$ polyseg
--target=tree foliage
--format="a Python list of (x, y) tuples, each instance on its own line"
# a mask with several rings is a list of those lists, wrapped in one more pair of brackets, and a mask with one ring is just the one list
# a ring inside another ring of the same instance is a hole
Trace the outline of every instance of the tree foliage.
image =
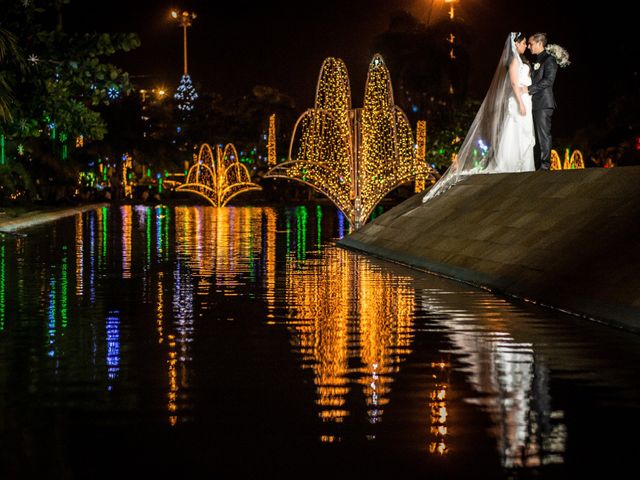
[(11, 95), (12, 101), (2, 116), (3, 131), (12, 137), (23, 138), (39, 136), (54, 128), (72, 138), (81, 134), (87, 139), (101, 139), (105, 133), (105, 124), (95, 107), (109, 103), (132, 90), (128, 74), (112, 64), (103, 63), (103, 59), (119, 51), (128, 51), (140, 45), (136, 34), (74, 34), (65, 32), (62, 26), (62, 6), (69, 0), (43, 0), (38, 2), (14, 2), (0, 13), (0, 20), (6, 33), (2, 37), (0, 44), (15, 45), (8, 40), (15, 39), (16, 48), (6, 50), (0, 74), (0, 98), (6, 101)]

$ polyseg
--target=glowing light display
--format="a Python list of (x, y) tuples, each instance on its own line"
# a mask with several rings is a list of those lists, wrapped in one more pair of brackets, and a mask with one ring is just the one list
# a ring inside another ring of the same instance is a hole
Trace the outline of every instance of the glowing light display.
[[(292, 334), (291, 342), (295, 351), (302, 357), (303, 367), (312, 369), (316, 386), (316, 401), (319, 419), (330, 424), (342, 423), (351, 413), (347, 406), (347, 397), (351, 390), (349, 375), (356, 375), (365, 397), (367, 419), (372, 425), (380, 422), (389, 399), (393, 377), (400, 369), (400, 365), (411, 352), (411, 328), (415, 303), (408, 278), (387, 273), (377, 268), (366, 259), (352, 256), (339, 248), (328, 253), (327, 260), (316, 269), (299, 274), (302, 265), (309, 261), (292, 256), (287, 264), (286, 295), (288, 327)], [(322, 441), (332, 441), (331, 432), (323, 432)], [(353, 310), (354, 297), (358, 299), (358, 311)]]
[(132, 185), (129, 179), (129, 172), (133, 170), (132, 157), (128, 153), (124, 153), (122, 157), (123, 164), (122, 167), (122, 182), (124, 193), (125, 198), (131, 198), (132, 194)]
[(3, 243), (0, 247), (0, 331), (4, 330), (6, 313), (6, 269), (5, 246)]
[(277, 162), (276, 143), (275, 114), (272, 114), (269, 119), (268, 142), (268, 164), (269, 168), (274, 168)]
[[(131, 278), (131, 252), (132, 244), (131, 246), (132, 228), (132, 209), (131, 205), (125, 205), (121, 207), (122, 225), (122, 236), (121, 240), (122, 248), (122, 278)], [(104, 234), (106, 238), (106, 231)]]
[(573, 151), (573, 153), (569, 156), (569, 149), (565, 149), (565, 155), (563, 168), (564, 170), (573, 169), (585, 169), (582, 153), (578, 150)]
[(565, 148), (564, 162), (562, 162), (560, 156), (556, 150), (551, 150), (551, 156), (550, 154), (551, 161), (550, 170), (560, 170), (583, 169), (585, 168), (582, 151), (578, 150), (574, 150), (570, 155), (570, 150)]
[(120, 315), (119, 311), (115, 310), (109, 312), (106, 318), (106, 356), (107, 376), (110, 381), (115, 380), (119, 373), (120, 369)]
[(199, 97), (190, 77), (188, 74), (184, 74), (181, 78), (179, 85), (174, 96), (177, 101), (177, 108), (183, 112), (188, 112), (192, 111), (194, 107), (194, 103), (197, 99)]
[(84, 246), (83, 227), (83, 218), (82, 214), (77, 214), (75, 221), (75, 250), (76, 258), (75, 262), (76, 270), (75, 268), (76, 280), (76, 295), (79, 296), (83, 295), (83, 281), (84, 263), (83, 250)]
[[(425, 162), (426, 156), (426, 121), (422, 120), (418, 120), (416, 128), (416, 163)], [(421, 175), (417, 175), (415, 182), (415, 191), (416, 193), (424, 191), (426, 185), (426, 181), (425, 177)]]
[(445, 455), (448, 453), (447, 438), (448, 433), (447, 421), (448, 417), (447, 400), (447, 393), (449, 386), (448, 379), (440, 378), (447, 376), (450, 365), (446, 362), (434, 362), (430, 365), (434, 370), (433, 377), (435, 381), (434, 387), (429, 396), (430, 425), (429, 430), (431, 440), (428, 445), (428, 449), (429, 453), (436, 453), (440, 455)]
[(253, 190), (261, 190), (260, 186), (252, 182), (246, 166), (240, 163), (238, 154), (233, 144), (227, 144), (223, 150), (220, 146), (216, 146), (216, 153), (215, 158), (211, 147), (207, 144), (202, 144), (199, 153), (194, 165), (189, 170), (185, 183), (179, 186), (176, 190), (194, 193), (206, 199), (215, 207), (225, 206), (232, 198), (239, 194)]
[(272, 168), (265, 177), (292, 179), (308, 185), (327, 196), (345, 215), (353, 227), (358, 228), (364, 224), (375, 206), (385, 195), (400, 185), (412, 180), (418, 175), (435, 180), (435, 171), (424, 163), (416, 160), (414, 143), (410, 126), (405, 113), (394, 104), (390, 75), (382, 57), (376, 53), (370, 64), (365, 89), (364, 107), (360, 109), (352, 109), (349, 79), (346, 67), (341, 59), (327, 58), (322, 66), (317, 85), (315, 107), (304, 112), (295, 125), (289, 152), (289, 160)]

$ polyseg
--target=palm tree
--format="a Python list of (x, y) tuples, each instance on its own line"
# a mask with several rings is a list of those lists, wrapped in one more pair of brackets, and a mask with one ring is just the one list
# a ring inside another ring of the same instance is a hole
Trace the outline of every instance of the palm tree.
[[(4, 61), (6, 57), (12, 57), (21, 67), (23, 63), (23, 58), (17, 46), (17, 39), (12, 33), (5, 29), (0, 28), (0, 62)], [(9, 106), (12, 99), (12, 92), (7, 80), (7, 70), (0, 70), (0, 121), (5, 122), (11, 121), (12, 117)]]

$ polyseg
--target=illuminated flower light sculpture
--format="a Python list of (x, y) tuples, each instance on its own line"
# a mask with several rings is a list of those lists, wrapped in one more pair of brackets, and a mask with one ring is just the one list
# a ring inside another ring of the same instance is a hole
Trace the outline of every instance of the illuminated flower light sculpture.
[(260, 186), (251, 182), (250, 174), (245, 166), (239, 162), (239, 157), (233, 144), (227, 144), (223, 150), (220, 146), (216, 146), (216, 156), (208, 144), (202, 144), (196, 162), (189, 170), (185, 183), (179, 186), (176, 190), (194, 193), (205, 198), (215, 207), (225, 206), (232, 198), (239, 194), (252, 190), (261, 190)]
[(415, 144), (407, 117), (401, 109), (394, 105), (391, 81), (388, 70), (381, 56), (376, 54), (370, 64), (365, 91), (364, 108), (352, 110), (349, 77), (343, 60), (327, 57), (322, 66), (317, 86), (315, 107), (304, 112), (295, 125), (289, 152), (289, 160), (278, 165), (269, 171), (265, 177), (292, 179), (306, 184), (327, 196), (345, 215), (353, 227), (359, 228), (364, 224), (377, 203), (398, 186), (420, 176), (435, 181), (437, 173), (424, 162), (417, 160)]
[(582, 152), (579, 150), (575, 150), (569, 155), (569, 149), (565, 149), (564, 162), (562, 163), (559, 155), (556, 150), (551, 150), (551, 165), (550, 170), (560, 170), (581, 169), (585, 168)]

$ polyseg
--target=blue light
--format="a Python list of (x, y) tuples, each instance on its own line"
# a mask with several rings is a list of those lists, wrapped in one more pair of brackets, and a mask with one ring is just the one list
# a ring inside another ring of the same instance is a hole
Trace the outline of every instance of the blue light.
[(337, 212), (338, 218), (338, 238), (343, 238), (344, 236), (344, 222), (345, 218), (342, 212), (343, 211), (338, 210)]
[(106, 322), (106, 331), (107, 351), (106, 360), (108, 379), (115, 379), (119, 371), (120, 355), (119, 320), (119, 311), (111, 311), (107, 317)]
[(489, 147), (484, 143), (483, 139), (478, 139), (478, 143), (477, 141), (479, 147), (482, 152), (483, 156), (488, 151)]
[(418, 106), (414, 104), (413, 106), (412, 104), (411, 110), (412, 108), (412, 112), (417, 113), (419, 110)]
[(108, 88), (106, 93), (108, 98), (112, 100), (118, 99), (120, 95), (120, 91), (119, 88), (115, 86), (112, 86)]

